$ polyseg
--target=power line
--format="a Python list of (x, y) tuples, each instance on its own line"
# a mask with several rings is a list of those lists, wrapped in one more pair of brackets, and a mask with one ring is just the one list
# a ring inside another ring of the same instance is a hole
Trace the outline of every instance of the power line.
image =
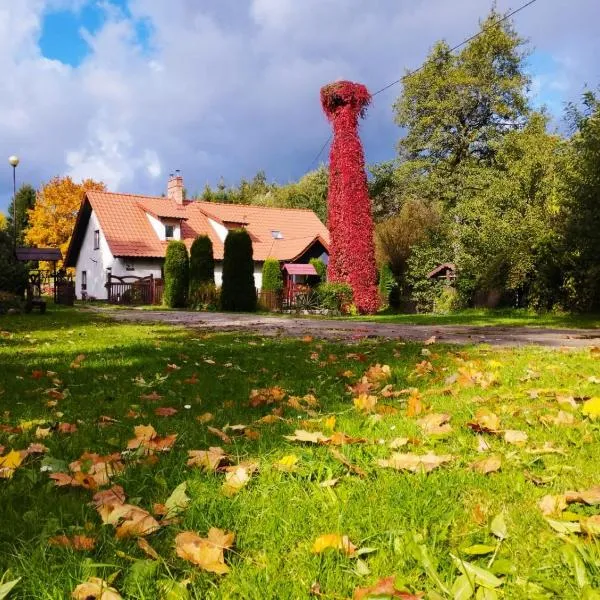
[[(478, 37), (487, 31), (507, 20), (535, 3), (538, 0), (530, 0), (518, 8), (508, 13), (488, 27), (474, 34), (460, 43), (449, 49), (449, 53), (454, 52)], [(371, 96), (373, 97), (381, 93), (402, 82), (402, 80), (415, 74), (424, 68), (424, 63), (421, 66), (407, 73), (400, 78), (386, 85), (372, 94)], [(324, 150), (331, 140), (333, 136), (331, 133), (328, 138), (310, 164), (306, 172), (310, 171), (318, 160)]]

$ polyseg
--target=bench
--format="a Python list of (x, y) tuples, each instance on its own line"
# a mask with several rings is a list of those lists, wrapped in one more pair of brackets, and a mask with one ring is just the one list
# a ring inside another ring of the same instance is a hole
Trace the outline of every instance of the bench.
[(35, 308), (39, 309), (40, 314), (45, 314), (46, 308), (46, 301), (41, 299), (27, 299), (25, 307), (25, 312), (30, 313)]

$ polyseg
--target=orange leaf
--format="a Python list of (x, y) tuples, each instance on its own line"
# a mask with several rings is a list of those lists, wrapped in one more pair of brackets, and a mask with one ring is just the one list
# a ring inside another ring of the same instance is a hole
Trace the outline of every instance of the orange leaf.
[(49, 538), (48, 543), (51, 545), (71, 548), (76, 551), (90, 551), (94, 549), (96, 542), (97, 541), (93, 538), (81, 535), (76, 535), (72, 537), (67, 537), (66, 534)]
[(352, 555), (356, 552), (356, 547), (349, 539), (347, 535), (333, 534), (326, 534), (317, 537), (313, 544), (312, 551), (314, 553), (321, 553), (328, 549), (333, 549), (342, 551), (345, 555)]
[(174, 415), (177, 414), (178, 410), (172, 407), (159, 407), (154, 410), (155, 415), (163, 417), (169, 417)]
[(210, 447), (209, 450), (194, 450), (188, 451), (188, 457), (187, 466), (196, 466), (208, 471), (215, 471), (221, 464), (223, 462), (227, 460), (227, 456), (223, 449), (219, 447)]
[(234, 533), (228, 532), (215, 528), (211, 528), (206, 538), (202, 538), (194, 532), (190, 531), (183, 532), (177, 535), (175, 539), (175, 547), (177, 555), (207, 571), (219, 574), (224, 574), (229, 571), (229, 567), (225, 564), (224, 557), (224, 550), (231, 548), (235, 537)]
[(368, 600), (377, 598), (386, 599), (390, 599), (397, 598), (401, 600), (420, 600), (424, 595), (422, 592), (416, 595), (398, 590), (395, 584), (396, 577), (392, 576), (381, 579), (374, 585), (366, 588), (358, 588), (354, 591), (353, 600)]

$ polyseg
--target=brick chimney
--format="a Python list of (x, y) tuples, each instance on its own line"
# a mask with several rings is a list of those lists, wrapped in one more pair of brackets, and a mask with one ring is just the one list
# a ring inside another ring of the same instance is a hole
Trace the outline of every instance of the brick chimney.
[(167, 197), (172, 200), (174, 200), (177, 204), (182, 205), (184, 204), (184, 190), (183, 177), (178, 169), (173, 176), (171, 173), (168, 183), (167, 192)]

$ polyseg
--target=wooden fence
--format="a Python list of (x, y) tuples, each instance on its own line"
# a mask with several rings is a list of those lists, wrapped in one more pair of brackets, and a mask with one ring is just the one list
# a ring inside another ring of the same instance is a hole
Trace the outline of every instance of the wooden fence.
[(164, 290), (164, 282), (160, 279), (156, 279), (151, 275), (146, 277), (128, 276), (119, 277), (111, 274), (106, 284), (107, 292), (108, 302), (113, 304), (132, 305), (146, 305), (161, 304)]
[(272, 311), (287, 310), (314, 310), (318, 305), (315, 291), (307, 285), (292, 284), (284, 287), (284, 289), (278, 292), (261, 290), (257, 290), (260, 305), (263, 309)]

